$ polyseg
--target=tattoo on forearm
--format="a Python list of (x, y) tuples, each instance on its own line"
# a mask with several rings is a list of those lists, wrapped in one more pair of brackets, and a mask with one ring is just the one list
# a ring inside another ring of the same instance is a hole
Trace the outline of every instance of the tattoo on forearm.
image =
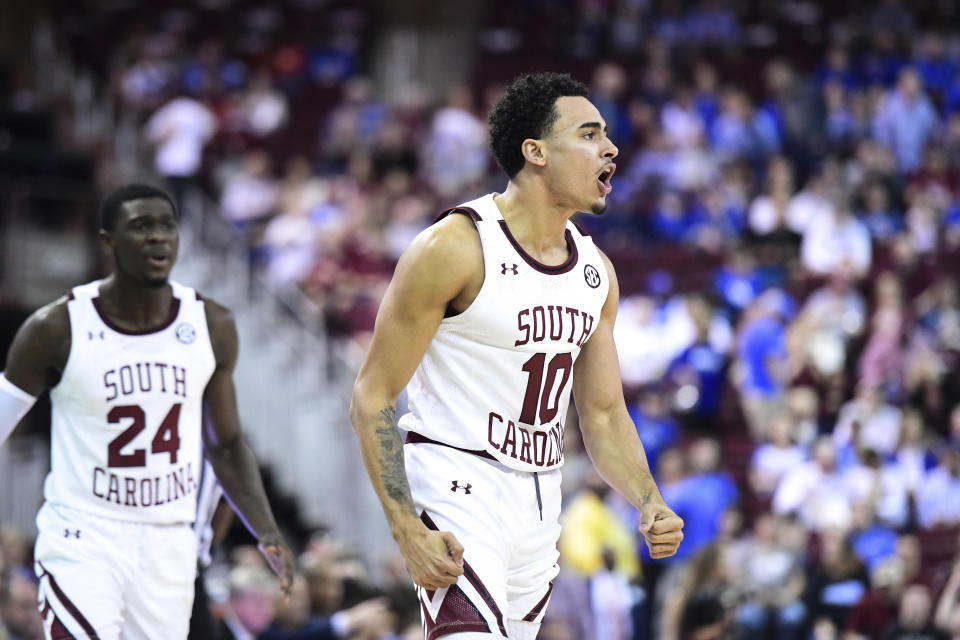
[(379, 440), (380, 448), (381, 478), (388, 495), (402, 506), (407, 507), (412, 511), (414, 507), (405, 471), (403, 451), (403, 444), (400, 438), (396, 417), (396, 407), (388, 406), (378, 414), (375, 431)]

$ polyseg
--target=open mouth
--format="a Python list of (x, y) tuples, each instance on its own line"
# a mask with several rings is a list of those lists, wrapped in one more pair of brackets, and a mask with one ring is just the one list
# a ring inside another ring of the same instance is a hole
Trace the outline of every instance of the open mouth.
[(148, 262), (152, 265), (158, 267), (167, 267), (170, 263), (170, 259), (169, 255), (163, 254), (157, 254), (148, 256)]
[(616, 165), (610, 164), (600, 173), (597, 179), (604, 195), (609, 194), (612, 190), (612, 186), (611, 179), (616, 169)]

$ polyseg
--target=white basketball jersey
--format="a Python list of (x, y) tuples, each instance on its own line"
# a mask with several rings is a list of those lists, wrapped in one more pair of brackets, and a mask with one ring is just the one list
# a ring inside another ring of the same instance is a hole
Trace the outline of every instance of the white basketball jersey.
[(608, 275), (599, 252), (590, 238), (568, 221), (566, 232), (569, 260), (558, 266), (543, 265), (526, 253), (512, 235), (490, 194), (456, 208), (469, 213), (476, 223), (483, 249), (485, 277), (475, 301), (462, 313), (443, 319), (407, 389), (411, 411), (400, 419), (401, 427), (429, 439), (462, 449), (485, 452), (503, 464), (521, 471), (541, 471), (562, 466), (564, 421), (569, 404), (573, 367), (582, 347), (596, 328), (609, 288)]
[(162, 326), (147, 332), (130, 332), (117, 327), (101, 312), (99, 301), (100, 280), (74, 288), (68, 306), (71, 329), (71, 350), (59, 383), (51, 391), (52, 417), (51, 470), (44, 485), (45, 500), (115, 519), (161, 524), (193, 522), (196, 512), (196, 497), (202, 466), (201, 429), (203, 392), (216, 366), (202, 298), (192, 289), (171, 281), (174, 297), (169, 318)]

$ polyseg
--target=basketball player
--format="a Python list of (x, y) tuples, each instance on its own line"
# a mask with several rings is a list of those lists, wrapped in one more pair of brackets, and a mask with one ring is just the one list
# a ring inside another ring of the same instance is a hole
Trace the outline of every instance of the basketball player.
[(61, 299), (35, 312), (16, 333), (0, 382), (0, 444), (43, 391), (50, 388), (52, 405), (51, 471), (44, 485), (45, 502), (38, 515), (35, 566), (40, 582), (40, 607), (47, 638), (182, 639), (187, 636), (197, 558), (197, 541), (192, 529), (203, 465), (201, 443), (233, 507), (256, 536), (265, 555), (288, 588), (292, 577), (292, 556), (280, 534), (268, 504), (255, 459), (241, 435), (232, 376), (238, 349), (235, 323), (229, 310), (168, 278), (178, 253), (178, 227), (175, 208), (167, 193), (146, 185), (130, 184), (111, 193), (101, 205), (99, 241), (114, 259), (115, 269), (106, 279), (78, 286)]
[[(583, 85), (565, 75), (539, 74), (518, 78), (493, 109), (490, 118), (491, 149), (510, 180), (504, 192), (486, 195), (454, 209), (416, 238), (402, 256), (379, 311), (372, 342), (354, 389), (351, 414), (366, 466), (408, 570), (418, 587), (427, 640), (503, 637), (534, 640), (543, 617), (557, 568), (564, 419), (572, 387), (586, 448), (601, 475), (640, 511), (640, 529), (654, 559), (674, 554), (682, 538), (682, 521), (663, 502), (624, 402), (612, 332), (618, 303), (617, 280), (611, 263), (569, 219), (577, 211), (604, 213), (617, 149), (606, 136), (606, 126)], [(411, 411), (398, 422), (394, 403), (406, 385)], [(397, 426), (407, 431), (405, 447)]]

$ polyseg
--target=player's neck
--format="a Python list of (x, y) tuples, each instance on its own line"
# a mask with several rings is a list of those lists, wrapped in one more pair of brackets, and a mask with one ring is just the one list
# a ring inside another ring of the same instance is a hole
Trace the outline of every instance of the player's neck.
[(503, 193), (493, 198), (514, 237), (531, 255), (543, 254), (557, 247), (566, 247), (565, 232), (567, 222), (574, 212), (557, 206), (552, 202), (546, 189), (535, 181), (525, 182), (522, 186), (511, 180)]
[(169, 316), (173, 297), (172, 290), (169, 284), (158, 287), (150, 287), (118, 272), (113, 272), (100, 287), (100, 298), (105, 312), (109, 315), (111, 320), (118, 321), (124, 328), (137, 329), (148, 329), (162, 324)]

